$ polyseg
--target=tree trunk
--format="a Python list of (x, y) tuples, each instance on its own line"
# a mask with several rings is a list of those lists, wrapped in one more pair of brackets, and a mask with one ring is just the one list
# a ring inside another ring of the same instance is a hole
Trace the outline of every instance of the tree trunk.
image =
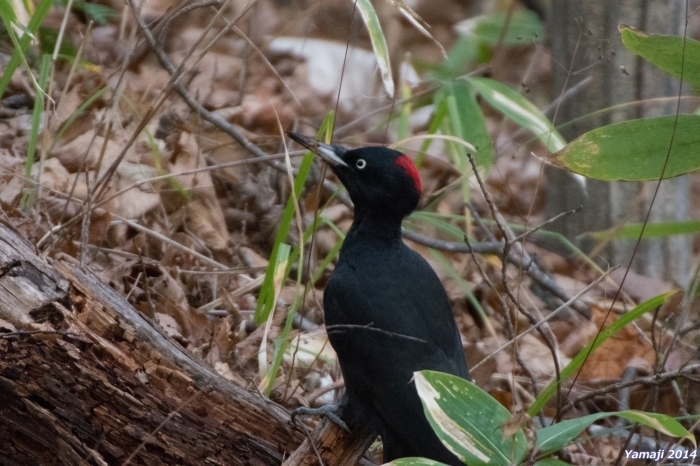
[[(117, 293), (93, 274), (68, 262), (43, 260), (34, 254), (32, 246), (10, 227), (0, 224), (0, 333), (0, 465), (92, 465), (96, 464), (195, 465), (211, 464), (268, 466), (280, 463), (306, 439), (304, 433), (291, 423), (287, 410), (259, 394), (237, 387), (192, 357), (155, 325), (135, 310)], [(357, 460), (363, 451), (340, 451), (341, 455)], [(325, 465), (345, 464), (326, 460)]]
[(346, 466), (377, 464), (374, 461), (360, 458), (360, 457), (377, 437), (377, 433), (369, 431), (359, 431), (348, 434), (339, 427), (331, 423), (328, 419), (324, 419), (310, 435), (306, 441), (284, 462), (282, 466), (320, 466), (318, 459), (319, 454), (323, 459), (325, 465)]
[[(586, 115), (590, 116), (563, 129), (562, 133), (568, 141), (596, 127), (626, 120), (672, 113), (676, 110), (675, 102), (632, 105), (593, 115), (597, 111), (619, 104), (658, 97), (678, 96), (678, 81), (629, 52), (621, 43), (618, 27), (622, 22), (649, 32), (680, 35), (683, 15), (682, 3), (662, 0), (578, 1), (554, 0), (550, 16), (552, 49), (553, 91), (555, 97), (589, 76), (593, 78), (591, 83), (559, 107), (555, 124), (561, 124)], [(656, 186), (655, 182), (641, 183), (588, 181), (585, 193), (569, 174), (547, 167), (547, 216), (584, 205), (583, 213), (563, 218), (554, 227), (569, 238), (575, 238), (584, 232), (602, 230), (623, 224), (644, 221)], [(633, 268), (644, 275), (658, 277), (684, 285), (688, 279), (690, 267), (690, 239), (688, 235), (643, 240), (633, 262)], [(650, 222), (687, 220), (689, 213), (689, 181), (687, 176), (663, 181), (651, 212)], [(609, 264), (627, 266), (636, 242), (628, 240), (615, 240), (596, 255), (602, 255)], [(580, 245), (590, 254), (594, 244), (584, 242)]]

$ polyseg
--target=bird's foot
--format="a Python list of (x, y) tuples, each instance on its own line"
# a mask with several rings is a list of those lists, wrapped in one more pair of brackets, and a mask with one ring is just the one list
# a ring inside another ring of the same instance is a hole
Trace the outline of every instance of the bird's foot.
[(332, 422), (344, 430), (349, 433), (350, 431), (346, 423), (340, 418), (341, 409), (340, 405), (329, 404), (316, 408), (301, 407), (294, 410), (291, 414), (291, 419), (294, 423), (297, 416), (321, 415), (327, 417)]

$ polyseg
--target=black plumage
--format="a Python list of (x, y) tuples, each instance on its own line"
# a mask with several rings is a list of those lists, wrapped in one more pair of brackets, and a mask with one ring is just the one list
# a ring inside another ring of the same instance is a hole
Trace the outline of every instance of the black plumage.
[(324, 290), (324, 315), (330, 341), (338, 356), (346, 387), (346, 396), (341, 417), (352, 427), (367, 424), (375, 425), (383, 440), (385, 461), (408, 456), (422, 456), (450, 464), (463, 464), (442, 445), (427, 421), (413, 381), (413, 372), (426, 369), (441, 371), (469, 379), (469, 374), (460, 337), (446, 292), (435, 272), (421, 256), (406, 246), (401, 238), (401, 220), (414, 210), (420, 198), (421, 182), (414, 164), (405, 154), (382, 147), (366, 147), (353, 150), (322, 144), (297, 134), (289, 134), (292, 138), (325, 159), (347, 189), (355, 207), (354, 220), (343, 244), (338, 262)]

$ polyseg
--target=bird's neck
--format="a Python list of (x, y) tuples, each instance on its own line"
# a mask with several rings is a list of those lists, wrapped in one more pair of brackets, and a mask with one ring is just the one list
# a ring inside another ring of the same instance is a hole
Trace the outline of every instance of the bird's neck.
[(356, 211), (353, 222), (345, 240), (345, 245), (349, 246), (355, 243), (360, 242), (367, 244), (392, 244), (401, 242), (401, 227), (402, 217), (395, 215), (388, 215), (385, 213), (381, 213), (369, 211)]

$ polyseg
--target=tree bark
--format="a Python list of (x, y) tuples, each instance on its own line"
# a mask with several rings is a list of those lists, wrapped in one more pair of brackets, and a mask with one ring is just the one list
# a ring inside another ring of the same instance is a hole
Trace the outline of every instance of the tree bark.
[(282, 466), (320, 466), (319, 455), (323, 460), (325, 464), (331, 464), (335, 466), (347, 466), (377, 464), (373, 461), (360, 458), (377, 436), (377, 432), (357, 430), (351, 433), (347, 433), (327, 419), (323, 419), (301, 446), (284, 462)]
[[(305, 439), (303, 432), (291, 423), (287, 410), (259, 394), (234, 385), (188, 354), (182, 347), (129, 305), (118, 293), (92, 273), (66, 261), (47, 261), (35, 255), (32, 246), (10, 227), (0, 224), (0, 402), (0, 465), (101, 465), (124, 464), (161, 465), (167, 464), (280, 465)], [(354, 464), (325, 461), (325, 465)], [(364, 450), (353, 453), (356, 462)]]
[[(596, 127), (627, 120), (676, 112), (675, 103), (654, 104), (650, 102), (612, 108), (619, 104), (660, 97), (678, 96), (678, 81), (631, 53), (622, 45), (618, 28), (622, 22), (649, 32), (667, 34), (681, 34), (682, 3), (659, 0), (581, 1), (555, 0), (552, 4), (550, 23), (552, 46), (553, 92), (555, 97), (587, 77), (593, 77), (592, 82), (574, 97), (563, 102), (557, 109), (555, 125), (562, 124), (583, 116), (588, 116), (561, 129), (568, 141)], [(581, 205), (585, 207), (580, 214), (566, 217), (553, 226), (569, 238), (576, 238), (584, 232), (603, 230), (626, 223), (644, 222), (656, 186), (655, 182), (643, 183), (588, 181), (585, 191), (567, 173), (547, 167), (547, 216), (553, 216)], [(690, 268), (690, 237), (686, 236), (643, 240), (633, 262), (633, 268), (646, 276), (659, 277), (685, 286)], [(686, 176), (663, 181), (651, 212), (649, 222), (663, 222), (685, 220), (689, 217), (689, 180)], [(609, 264), (628, 266), (636, 242), (617, 240), (594, 254), (604, 257)], [(590, 254), (595, 244), (584, 241), (579, 244)]]

